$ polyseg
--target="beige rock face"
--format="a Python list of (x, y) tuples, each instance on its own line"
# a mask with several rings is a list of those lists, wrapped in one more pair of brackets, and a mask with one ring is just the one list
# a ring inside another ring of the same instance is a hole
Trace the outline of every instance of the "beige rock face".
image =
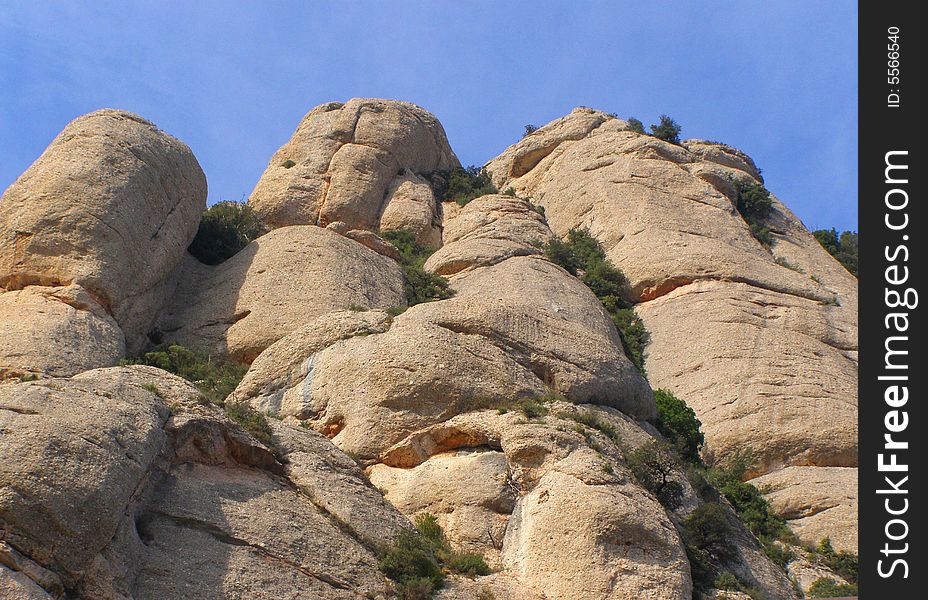
[(269, 225), (276, 227), (307, 224), (324, 226), (333, 221), (343, 221), (355, 229), (407, 229), (415, 232), (421, 243), (437, 246), (440, 241), (440, 214), (430, 187), (423, 176), (459, 166), (439, 122), (430, 113), (415, 105), (399, 101), (355, 98), (344, 104), (330, 103), (317, 106), (305, 116), (290, 140), (275, 153), (248, 201)]
[(463, 207), (450, 213), (444, 224), (444, 246), (427, 259), (425, 269), (447, 277), (477, 267), (492, 265), (512, 257), (541, 254), (540, 246), (552, 235), (542, 215), (534, 210), (528, 202), (522, 199), (500, 195), (493, 195), (475, 199)]
[(794, 466), (773, 472), (752, 480), (753, 484), (767, 492), (766, 496), (775, 512), (787, 520), (791, 528), (805, 544), (815, 546), (827, 536), (836, 550), (857, 553), (858, 543), (857, 528), (847, 528), (847, 523), (856, 523), (858, 516), (858, 472), (856, 468), (840, 467), (798, 467)]
[[(479, 407), (523, 397), (541, 396), (552, 390), (577, 401), (594, 401), (620, 408), (630, 414), (649, 419), (655, 412), (648, 384), (624, 356), (616, 330), (596, 299), (578, 280), (547, 261), (536, 258), (519, 257), (454, 278), (453, 285), (459, 292), (453, 299), (417, 305), (394, 319), (388, 331), (375, 335), (359, 335), (334, 343), (317, 353), (300, 354), (302, 380), (294, 381), (291, 375), (254, 376), (272, 393), (255, 395), (254, 405), (279, 407), (281, 414), (310, 420), (314, 427), (332, 437), (340, 448), (371, 458), (417, 429)], [(305, 341), (289, 340), (287, 345), (313, 347), (316, 334), (307, 332)], [(266, 364), (262, 356), (255, 363)]]
[(450, 299), (427, 305), (424, 309), (409, 313), (408, 319), (426, 321), (459, 333), (478, 336), (504, 351), (552, 390), (578, 402), (593, 402), (618, 408), (627, 414), (646, 419), (654, 415), (652, 393), (645, 380), (624, 355), (620, 339), (608, 315), (591, 291), (577, 279), (548, 261), (533, 257), (515, 257), (495, 265), (463, 274), (453, 279), (456, 295)]
[(192, 153), (182, 142), (158, 130), (153, 124), (129, 112), (106, 109), (87, 114), (71, 122), (40, 156), (6, 191), (0, 201), (0, 288), (13, 291), (29, 285), (57, 286), (80, 285), (114, 316), (129, 338), (144, 334), (154, 314), (148, 297), (181, 259), (194, 234), (206, 200), (206, 179)]
[[(689, 598), (692, 590), (685, 556), (677, 533), (668, 515), (651, 495), (639, 487), (625, 465), (623, 456), (652, 437), (638, 423), (613, 408), (552, 402), (547, 416), (528, 420), (516, 408), (502, 415), (493, 410), (469, 412), (413, 433), (381, 455), (378, 462), (367, 468), (372, 482), (386, 494), (386, 498), (408, 516), (429, 512), (436, 515), (453, 547), (483, 554), (491, 565), (501, 567), (500, 577), (478, 578), (471, 587), (453, 582), (446, 594), (450, 598), (474, 598), (484, 586), (504, 598), (609, 598), (618, 597)], [(767, 558), (748, 532), (736, 523), (732, 541), (741, 556), (730, 568), (772, 598), (794, 598), (788, 579)], [(568, 416), (583, 413), (612, 428), (621, 447), (597, 428), (580, 425)], [(689, 487), (682, 511), (700, 502)]]
[(376, 310), (359, 312), (349, 310), (326, 313), (292, 332), (270, 346), (253, 361), (248, 371), (232, 395), (233, 400), (249, 400), (255, 408), (272, 414), (293, 413), (299, 409), (282, 406), (283, 397), (288, 388), (304, 380), (312, 368), (311, 356), (339, 341), (357, 336), (384, 332), (389, 328), (390, 318), (386, 312)]
[(321, 435), (274, 421), (275, 450), (282, 461), (229, 420), (217, 408), (199, 404), (197, 391), (189, 383), (149, 366), (88, 371), (75, 378), (0, 385), (0, 420), (5, 442), (0, 447), (0, 515), (5, 541), (0, 542), (0, 591), (15, 590), (16, 598), (58, 598), (64, 584), (79, 599), (212, 597), (275, 598), (306, 596), (325, 599), (390, 596), (392, 586), (377, 569), (376, 550), (409, 523), (371, 486), (357, 466)]
[[(777, 242), (771, 252), (755, 240), (735, 207), (735, 182), (759, 179), (758, 169), (746, 154), (724, 145), (697, 140), (684, 141), (681, 147), (625, 130), (624, 124), (601, 113), (578, 109), (508, 149), (486, 165), (499, 188), (511, 187), (543, 206), (554, 234), (563, 235), (571, 228), (586, 228), (601, 241), (608, 255), (627, 275), (640, 304), (636, 307), (652, 336), (647, 351), (647, 368), (651, 385), (672, 390), (694, 408), (704, 427), (709, 450), (722, 460), (738, 449), (750, 450), (758, 461), (754, 476), (789, 466), (852, 467), (857, 465), (856, 348), (857, 282), (818, 243), (790, 211), (776, 200), (768, 225)], [(846, 521), (832, 520), (834, 538), (850, 537), (856, 529), (855, 510), (838, 491), (818, 503), (818, 509), (844, 504), (849, 511)]]
[(80, 286), (72, 285), (65, 287), (28, 286), (23, 289), (0, 294), (0, 378), (46, 374), (54, 376), (69, 376), (85, 370), (112, 365), (125, 355), (125, 340), (122, 332), (111, 316)]
[(69, 380), (51, 379), (28, 383), (0, 385), (0, 427), (4, 432), (0, 453), (0, 520), (4, 525), (4, 538), (18, 551), (60, 576), (70, 587), (115, 533), (124, 511), (145, 475), (148, 467), (165, 444), (164, 426), (169, 416), (169, 409), (151, 392), (136, 386), (124, 386), (117, 397), (110, 386), (96, 385), (91, 378)]
[(267, 347), (304, 324), (330, 311), (349, 309), (352, 305), (384, 309), (405, 304), (402, 273), (397, 263), (376, 253), (356, 242), (323, 228), (312, 226), (296, 226), (277, 229), (261, 237), (226, 262), (211, 268), (192, 264), (180, 282), (175, 297), (159, 319), (159, 326), (165, 338), (193, 347), (205, 348), (250, 363)]

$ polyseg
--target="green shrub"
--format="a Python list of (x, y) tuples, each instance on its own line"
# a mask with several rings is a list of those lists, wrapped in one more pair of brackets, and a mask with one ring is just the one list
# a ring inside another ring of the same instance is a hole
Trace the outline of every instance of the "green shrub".
[(650, 335), (643, 322), (633, 308), (622, 308), (610, 312), (623, 344), (626, 354), (629, 359), (641, 373), (645, 375), (645, 364), (644, 351), (650, 340)]
[(813, 557), (821, 561), (830, 569), (846, 580), (856, 584), (858, 577), (858, 557), (854, 554), (846, 551), (836, 552), (833, 548), (829, 538), (823, 538), (817, 548), (813, 550)]
[(768, 227), (763, 224), (771, 213), (773, 204), (770, 192), (762, 185), (753, 181), (749, 183), (739, 182), (736, 186), (736, 209), (748, 225), (753, 237), (766, 247), (772, 247), (775, 241)]
[(785, 571), (789, 563), (795, 559), (795, 554), (787, 547), (767, 538), (763, 538), (759, 540), (767, 557), (775, 564)]
[(220, 405), (228, 395), (235, 389), (247, 370), (247, 366), (211, 356), (203, 352), (192, 350), (177, 344), (169, 343), (161, 345), (137, 358), (124, 360), (121, 364), (139, 364), (153, 366), (175, 374), (194, 383), (208, 401)]
[(737, 591), (741, 588), (741, 583), (735, 575), (728, 571), (725, 571), (713, 580), (713, 587), (720, 590), (733, 591)]
[(618, 445), (621, 441), (621, 435), (612, 424), (599, 418), (597, 414), (591, 411), (582, 411), (573, 410), (565, 415), (567, 418), (598, 431), (604, 435), (614, 443)]
[(683, 498), (683, 487), (680, 482), (676, 480), (676, 473), (679, 467), (679, 463), (675, 454), (670, 446), (665, 443), (654, 440), (650, 440), (636, 449), (627, 456), (626, 461), (638, 482), (646, 489), (653, 493), (660, 503), (669, 510), (673, 510), (679, 507)]
[(750, 454), (742, 453), (733, 458), (732, 466), (726, 467), (714, 467), (707, 472), (708, 479), (720, 493), (725, 496), (749, 530), (761, 540), (776, 540), (793, 541), (794, 537), (784, 520), (772, 514), (767, 501), (756, 487), (742, 480), (751, 461)]
[(444, 201), (454, 201), (463, 206), (472, 200), (483, 195), (496, 194), (498, 190), (492, 181), (488, 173), (483, 168), (471, 166), (466, 168), (457, 168), (449, 173), (447, 183), (438, 195)]
[(839, 234), (834, 228), (827, 230), (824, 229), (813, 231), (813, 235), (826, 250), (847, 270), (856, 277), (858, 276), (859, 258), (859, 237), (857, 232), (844, 231)]
[(491, 571), (483, 556), (476, 553), (472, 553), (457, 551), (452, 551), (442, 558), (442, 564), (451, 572), (471, 577), (490, 575)]
[(681, 533), (685, 543), (702, 552), (712, 561), (718, 563), (727, 563), (736, 559), (738, 555), (737, 549), (732, 542), (734, 533), (726, 515), (723, 507), (716, 503), (709, 502), (698, 506), (681, 524)]
[(525, 137), (533, 133), (539, 129), (538, 127), (532, 124), (527, 124), (524, 126), (524, 130), (523, 137)]
[(418, 516), (415, 521), (416, 531), (403, 531), (396, 537), (392, 546), (384, 552), (379, 561), (379, 568), (388, 577), (399, 584), (398, 591), (400, 598), (407, 598), (417, 600), (431, 598), (433, 593), (443, 585), (445, 571), (473, 577), (480, 575), (489, 575), (491, 571), (480, 554), (455, 551), (450, 547), (439, 524), (434, 516), (426, 513)]
[(683, 128), (675, 122), (672, 118), (666, 115), (661, 115), (659, 124), (650, 126), (653, 136), (670, 143), (676, 144), (680, 144), (680, 134)]
[(221, 201), (208, 208), (202, 215), (197, 233), (187, 250), (202, 263), (215, 265), (223, 262), (237, 253), (255, 239), (268, 231), (249, 205), (232, 201)]
[(427, 594), (431, 595), (432, 591), (441, 587), (444, 580), (444, 575), (438, 563), (434, 545), (424, 536), (418, 532), (404, 530), (399, 533), (394, 540), (393, 544), (381, 557), (378, 565), (381, 571), (392, 580), (400, 584), (401, 589), (417, 590), (421, 591), (425, 589), (424, 582), (428, 582)]
[(548, 241), (544, 246), (544, 251), (547, 258), (573, 275), (578, 276), (594, 293), (611, 316), (621, 338), (627, 356), (640, 372), (644, 373), (644, 350), (649, 340), (649, 334), (642, 321), (635, 313), (631, 303), (628, 299), (631, 295), (629, 283), (623, 272), (609, 261), (600, 243), (587, 230), (573, 229), (568, 232), (566, 240), (554, 239)]
[(414, 234), (406, 230), (382, 232), (382, 238), (396, 246), (400, 254), (400, 264), (404, 272), (404, 287), (408, 307), (424, 302), (449, 298), (453, 295), (446, 279), (440, 276), (428, 272), (423, 269), (424, 263), (435, 250), (421, 245), (416, 240)]
[(523, 398), (516, 403), (517, 408), (522, 411), (525, 416), (529, 419), (534, 419), (543, 417), (549, 414), (549, 409), (537, 399)]
[(756, 223), (768, 217), (772, 209), (773, 204), (770, 192), (762, 185), (756, 182), (740, 183), (737, 187), (737, 202), (736, 207), (739, 213), (750, 223)]
[(711, 563), (708, 555), (709, 554), (684, 539), (684, 547), (690, 567), (694, 590), (694, 598), (700, 597), (714, 587), (714, 581), (716, 570)]
[(630, 131), (641, 134), (645, 134), (645, 130), (642, 121), (634, 117), (629, 117), (627, 121)]
[(823, 577), (814, 581), (808, 591), (808, 598), (820, 598), (849, 597), (858, 595), (858, 586), (854, 584), (838, 584), (835, 580)]
[(663, 389), (659, 389), (654, 392), (654, 398), (658, 414), (657, 428), (671, 443), (683, 459), (693, 464), (698, 464), (700, 460), (699, 452), (704, 442), (704, 436), (701, 431), (701, 422), (697, 419), (694, 411), (682, 400), (674, 396), (672, 392)]
[(242, 402), (226, 402), (224, 405), (225, 414), (257, 439), (267, 446), (273, 446), (273, 432), (265, 415), (255, 410), (249, 404)]

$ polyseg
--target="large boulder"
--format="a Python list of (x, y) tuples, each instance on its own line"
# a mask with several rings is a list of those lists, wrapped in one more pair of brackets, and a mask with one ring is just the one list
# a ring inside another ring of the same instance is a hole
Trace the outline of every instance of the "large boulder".
[[(549, 598), (553, 599), (635, 597), (670, 599), (691, 597), (692, 587), (685, 552), (675, 525), (701, 502), (680, 471), (672, 476), (685, 484), (683, 505), (669, 513), (637, 482), (624, 461), (629, 452), (654, 438), (651, 428), (609, 407), (548, 402), (548, 415), (529, 418), (517, 409), (471, 411), (412, 433), (386, 451), (367, 470), (372, 481), (399, 510), (411, 517), (426, 513), (435, 514), (452, 547), (482, 554), (491, 566), (501, 568), (499, 575), (477, 579), (475, 588), (487, 587), (503, 598)], [(764, 554), (756, 539), (728, 512), (732, 527), (730, 542), (739, 557), (725, 567), (771, 598), (795, 598), (789, 579)], [(473, 598), (454, 594), (460, 587), (453, 583), (448, 598)]]
[(393, 586), (377, 569), (377, 555), (401, 529), (411, 526), (367, 480), (357, 465), (318, 433), (274, 421), (272, 447), (263, 445), (227, 418), (219, 408), (203, 404), (193, 385), (153, 367), (121, 367), (88, 371), (76, 377), (0, 385), (0, 424), (5, 442), (0, 446), (0, 517), (4, 541), (0, 542), (0, 590), (25, 598), (53, 598), (68, 590), (69, 597), (113, 600), (197, 597), (293, 598), (307, 595), (316, 598), (389, 597)]
[[(576, 278), (539, 256), (510, 256), (509, 251), (484, 263), (475, 262), (452, 278), (453, 298), (417, 305), (391, 320), (374, 316), (382, 325), (364, 325), (362, 316), (316, 323), (295, 331), (259, 356), (234, 397), (248, 400), (257, 408), (307, 421), (317, 430), (333, 438), (342, 449), (370, 459), (415, 430), (480, 407), (554, 393), (578, 402), (594, 402), (615, 407), (635, 417), (650, 419), (656, 414), (649, 384), (625, 356), (615, 326), (595, 295)], [(493, 197), (476, 201), (475, 210), (461, 212), (458, 218), (484, 236), (463, 237), (445, 246), (453, 256), (456, 247), (487, 239), (498, 225), (498, 237), (534, 249), (522, 239), (551, 236), (548, 229), (524, 199)]]
[[(552, 235), (542, 215), (527, 200), (503, 195), (488, 195), (473, 200), (462, 208), (443, 211), (447, 214), (444, 223), (443, 239), (445, 244), (429, 257), (425, 264), (425, 269), (447, 277), (477, 267), (492, 265), (512, 257), (542, 254), (541, 247)], [(450, 202), (445, 204), (452, 208), (458, 205)]]
[(324, 226), (335, 221), (345, 222), (353, 229), (379, 230), (404, 229), (414, 231), (422, 244), (437, 246), (440, 241), (440, 211), (427, 177), (459, 166), (441, 125), (434, 116), (416, 105), (399, 101), (355, 98), (345, 103), (329, 103), (318, 106), (305, 115), (290, 140), (275, 153), (250, 196), (249, 202), (266, 223), (274, 227), (311, 224)]
[[(738, 452), (750, 451), (757, 462), (747, 475), (753, 477), (789, 466), (850, 467), (857, 466), (857, 281), (821, 247), (799, 220), (777, 198), (765, 223), (776, 243), (769, 249), (756, 240), (736, 207), (738, 185), (762, 182), (758, 168), (746, 154), (723, 144), (692, 139), (677, 145), (629, 131), (625, 122), (588, 109), (577, 109), (512, 146), (486, 165), (498, 187), (511, 189), (543, 206), (553, 232), (561, 237), (573, 228), (586, 228), (601, 242), (609, 258), (628, 275), (639, 313), (651, 335), (646, 367), (652, 387), (670, 389), (694, 408), (703, 425), (709, 453), (724, 462)], [(856, 508), (839, 489), (826, 498), (797, 486), (794, 494), (806, 494), (821, 510), (841, 504), (856, 515)], [(857, 519), (830, 520), (836, 538), (850, 538)]]
[(74, 284), (64, 287), (27, 286), (23, 289), (0, 294), (0, 378), (37, 376), (43, 374), (55, 376), (70, 376), (85, 370), (112, 365), (125, 355), (124, 335), (114, 320), (94, 298), (78, 285)]
[(274, 342), (325, 313), (357, 307), (386, 309), (405, 305), (402, 271), (396, 262), (378, 254), (359, 243), (324, 228), (313, 226), (294, 226), (274, 230), (258, 239), (227, 261), (212, 268), (197, 264), (191, 258), (172, 300), (159, 318), (158, 326), (164, 338), (186, 345), (228, 355), (243, 362), (250, 362)]
[(128, 339), (144, 335), (158, 307), (150, 295), (162, 293), (157, 288), (181, 260), (196, 231), (206, 201), (207, 189), (205, 176), (189, 148), (144, 119), (124, 111), (104, 109), (76, 118), (57, 136), (39, 158), (0, 197), (0, 288), (10, 291), (32, 285), (55, 287), (79, 284), (121, 325)]

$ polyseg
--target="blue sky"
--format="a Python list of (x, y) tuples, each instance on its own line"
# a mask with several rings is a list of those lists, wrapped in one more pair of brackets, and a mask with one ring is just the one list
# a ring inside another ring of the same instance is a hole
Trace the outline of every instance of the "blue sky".
[(330, 1), (278, 2), (187, 1), (78, 3), (55, 1), (7, 3), (0, 12), (0, 189), (9, 186), (71, 118), (101, 107), (125, 108), (144, 116), (191, 146), (209, 179), (210, 202), (247, 197), (273, 152), (288, 139), (303, 114), (319, 103), (359, 96), (403, 99), (422, 105), (440, 118), (462, 163), (480, 165), (520, 137), (525, 123), (542, 124), (581, 104), (654, 123), (665, 112), (684, 126), (683, 136), (724, 141), (749, 153), (763, 170), (769, 188), (813, 228), (857, 229), (857, 7), (852, 1), (541, 1)]

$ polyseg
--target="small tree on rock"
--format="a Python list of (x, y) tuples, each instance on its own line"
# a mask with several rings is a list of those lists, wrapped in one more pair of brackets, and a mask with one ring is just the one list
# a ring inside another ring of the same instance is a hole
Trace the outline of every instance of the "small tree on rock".
[(650, 126), (653, 136), (670, 143), (676, 144), (680, 144), (680, 134), (683, 128), (675, 122), (672, 118), (666, 115), (661, 115), (659, 124)]

